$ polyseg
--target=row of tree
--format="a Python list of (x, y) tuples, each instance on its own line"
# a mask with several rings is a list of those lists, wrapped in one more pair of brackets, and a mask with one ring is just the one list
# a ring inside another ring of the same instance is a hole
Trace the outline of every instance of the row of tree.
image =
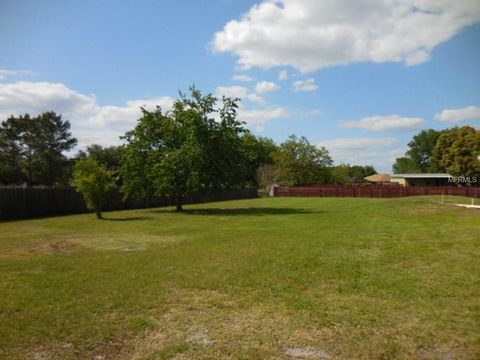
[(292, 185), (333, 182), (343, 183), (357, 181), (375, 172), (374, 168), (344, 165), (334, 166), (327, 150), (310, 144), (305, 137), (298, 138), (293, 135), (280, 145), (275, 144), (271, 139), (253, 136), (237, 118), (238, 100), (224, 97), (220, 100), (211, 95), (203, 96), (199, 90), (192, 88), (190, 96), (181, 95), (170, 112), (165, 112), (159, 107), (152, 111), (142, 109), (142, 115), (135, 128), (124, 135), (124, 145), (107, 147), (92, 145), (69, 158), (64, 154), (73, 149), (77, 142), (70, 132), (70, 123), (53, 112), (47, 112), (35, 117), (27, 115), (9, 118), (0, 124), (0, 184), (56, 185), (75, 184), (85, 196), (88, 206), (99, 211), (103, 195), (113, 185), (119, 187), (126, 197), (168, 196), (175, 199), (180, 211), (184, 197), (198, 193), (205, 193), (250, 185), (268, 186), (275, 182)]
[(51, 112), (46, 112), (33, 118), (27, 114), (23, 116), (11, 117), (1, 123), (0, 130), (0, 183), (9, 184), (16, 184), (24, 182), (30, 185), (37, 184), (53, 185), (57, 183), (64, 183), (68, 181), (69, 175), (69, 161), (63, 153), (69, 151), (76, 145), (77, 141), (70, 132), (70, 122), (61, 120), (61, 116)]
[(413, 137), (412, 141), (408, 143), (408, 149), (404, 157), (397, 158), (393, 166), (394, 173), (427, 173), (446, 172), (455, 176), (480, 176), (480, 132), (472, 127), (468, 126), (463, 127), (456, 127), (439, 131), (432, 129), (422, 131)]

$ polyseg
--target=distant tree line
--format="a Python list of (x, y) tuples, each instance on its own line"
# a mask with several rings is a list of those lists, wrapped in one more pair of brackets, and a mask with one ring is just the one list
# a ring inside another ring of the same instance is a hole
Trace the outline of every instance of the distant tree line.
[[(172, 110), (167, 112), (158, 107), (154, 110), (142, 109), (142, 114), (135, 127), (123, 136), (124, 145), (105, 147), (94, 144), (68, 158), (65, 154), (72, 151), (78, 141), (70, 133), (70, 123), (52, 110), (34, 117), (27, 114), (6, 119), (0, 125), (0, 183), (55, 186), (74, 185), (82, 192), (88, 206), (100, 217), (103, 198), (112, 186), (118, 187), (126, 198), (148, 198), (152, 196), (164, 196), (175, 199), (178, 211), (182, 211), (183, 199), (190, 196), (254, 185), (269, 190), (272, 184), (294, 185), (333, 183), (342, 184), (363, 182), (363, 178), (376, 173), (374, 167), (342, 164), (335, 167), (327, 149), (310, 144), (307, 138), (292, 135), (279, 145), (269, 138), (254, 136), (237, 117), (238, 99), (220, 98), (204, 94), (192, 87), (189, 96), (182, 94), (175, 102)], [(439, 131), (431, 129), (422, 131), (413, 138), (404, 157), (396, 159), (393, 169), (395, 173), (446, 172), (456, 176), (480, 176), (480, 131), (466, 126)]]
[(328, 151), (310, 144), (306, 138), (292, 135), (278, 146), (272, 139), (254, 136), (237, 117), (238, 100), (225, 97), (219, 99), (211, 95), (204, 95), (193, 86), (188, 96), (182, 94), (175, 102), (172, 110), (165, 112), (159, 107), (151, 111), (142, 108), (142, 114), (135, 127), (123, 136), (124, 145), (105, 147), (93, 144), (67, 157), (78, 142), (70, 131), (70, 122), (52, 111), (33, 117), (29, 115), (12, 116), (0, 123), (0, 183), (53, 186), (75, 185), (84, 196), (87, 204), (100, 218), (103, 198), (112, 185), (120, 188), (125, 197), (138, 198), (147, 198), (153, 195), (174, 198), (181, 212), (184, 197), (253, 185), (267, 188), (274, 183), (293, 185), (334, 182), (343, 183), (360, 181), (365, 176), (376, 173), (372, 166), (334, 165)]
[(70, 122), (62, 120), (61, 116), (53, 112), (46, 112), (34, 118), (27, 114), (23, 116), (11, 117), (1, 123), (0, 130), (0, 182), (6, 184), (26, 183), (29, 185), (42, 184), (50, 186), (61, 183), (68, 183), (70, 175), (68, 170), (70, 161), (63, 153), (70, 150), (78, 143), (70, 132)]
[(408, 142), (408, 149), (404, 157), (397, 158), (393, 166), (394, 173), (430, 173), (445, 172), (455, 176), (460, 176), (471, 177), (475, 176), (480, 177), (480, 131), (468, 126), (463, 126), (438, 131), (433, 129), (423, 130), (413, 137), (412, 141)]
[[(293, 135), (279, 145), (271, 139), (253, 135), (237, 117), (238, 100), (225, 97), (219, 99), (211, 95), (204, 95), (192, 86), (189, 96), (182, 94), (171, 111), (165, 112), (159, 107), (151, 111), (144, 109), (136, 127), (123, 136), (124, 145), (106, 147), (94, 144), (68, 158), (64, 153), (71, 152), (78, 142), (70, 132), (70, 122), (52, 111), (33, 117), (29, 115), (12, 116), (0, 123), (0, 183), (55, 186), (74, 184), (84, 195), (88, 206), (100, 216), (102, 197), (112, 185), (120, 188), (125, 197), (146, 198), (153, 196), (167, 196), (176, 200), (177, 210), (182, 211), (183, 199), (189, 196), (253, 185), (268, 189), (275, 183), (292, 186), (298, 185), (332, 183), (342, 184), (363, 182), (364, 177), (377, 173), (373, 167), (344, 164), (334, 166), (327, 149), (310, 144), (307, 138)], [(422, 173), (447, 172), (455, 176), (480, 176), (480, 131), (468, 126), (438, 131), (433, 129), (420, 131), (409, 143), (405, 156), (396, 159), (393, 169), (395, 173)]]

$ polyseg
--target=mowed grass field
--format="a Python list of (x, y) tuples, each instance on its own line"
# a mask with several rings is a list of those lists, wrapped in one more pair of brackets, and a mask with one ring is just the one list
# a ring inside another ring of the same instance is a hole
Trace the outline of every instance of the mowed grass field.
[(471, 359), (480, 358), (480, 210), (462, 208), (440, 203), (440, 197), (417, 197), (399, 199), (293, 198), (256, 199), (186, 206), (185, 213), (175, 213), (172, 208), (151, 209), (104, 213), (106, 220), (96, 220), (92, 214), (0, 223), (0, 359), (284, 359)]

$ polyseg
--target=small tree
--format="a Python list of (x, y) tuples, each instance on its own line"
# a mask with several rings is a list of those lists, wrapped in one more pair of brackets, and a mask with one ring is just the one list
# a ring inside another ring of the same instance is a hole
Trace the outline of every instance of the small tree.
[(89, 159), (82, 159), (77, 162), (75, 166), (74, 177), (74, 181), (78, 192), (82, 193), (88, 208), (95, 211), (98, 219), (102, 218), (101, 209), (106, 195), (110, 188), (110, 183), (111, 175), (107, 169), (102, 165), (98, 164), (97, 160)]
[(268, 194), (270, 192), (271, 188), (275, 183), (277, 180), (277, 170), (274, 165), (268, 164), (264, 164), (260, 166), (259, 166), (256, 172), (256, 180), (259, 186), (260, 186), (266, 190), (264, 191)]

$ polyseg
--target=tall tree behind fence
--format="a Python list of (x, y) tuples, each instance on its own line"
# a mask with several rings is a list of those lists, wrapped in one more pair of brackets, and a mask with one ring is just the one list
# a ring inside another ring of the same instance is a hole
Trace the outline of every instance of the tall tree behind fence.
[[(64, 188), (28, 188), (24, 189), (16, 188), (0, 188), (0, 220), (8, 220), (72, 214), (89, 212), (85, 205), (82, 195), (76, 191), (74, 187), (66, 187)], [(104, 211), (140, 208), (155, 207), (172, 205), (175, 203), (174, 199), (154, 197), (149, 199), (139, 200), (128, 199), (124, 202), (118, 189), (113, 189), (108, 195), (103, 208)], [(205, 195), (190, 196), (185, 199), (185, 204), (253, 198), (257, 197), (257, 188), (245, 188)]]

